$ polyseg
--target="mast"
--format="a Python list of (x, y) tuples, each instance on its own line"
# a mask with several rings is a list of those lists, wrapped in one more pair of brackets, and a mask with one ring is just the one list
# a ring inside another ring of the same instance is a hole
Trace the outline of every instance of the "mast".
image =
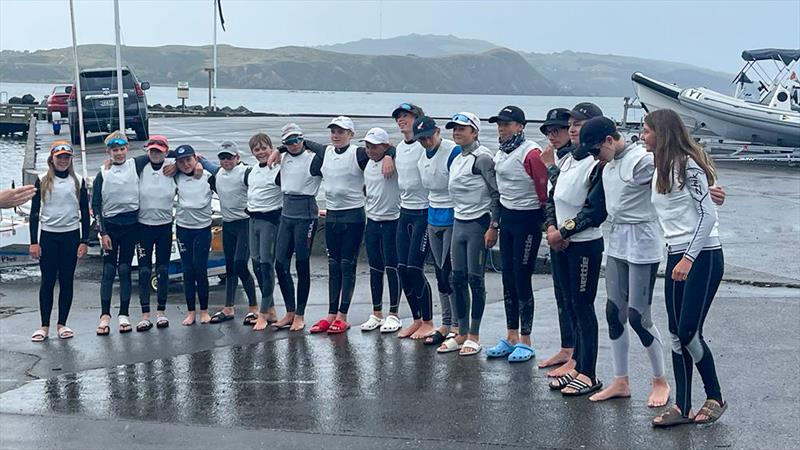
[(87, 161), (85, 147), (85, 137), (83, 115), (82, 100), (79, 73), (77, 46), (75, 24), (73, 0), (69, 0), (71, 25), (72, 41), (75, 76), (75, 84), (77, 104), (78, 122), (80, 137), (80, 143), (82, 170), (83, 179), (88, 179), (87, 168)]
[(212, 0), (213, 18), (213, 69), (212, 73), (213, 77), (212, 94), (212, 100), (211, 104), (212, 108), (212, 111), (215, 111), (217, 106), (216, 100), (217, 78), (217, 0)]
[(122, 76), (121, 59), (120, 33), (119, 10), (119, 0), (114, 0), (115, 30), (116, 69), (117, 77), (118, 103), (119, 125), (119, 131), (124, 134), (126, 129), (125, 124), (124, 101), (123, 80)]

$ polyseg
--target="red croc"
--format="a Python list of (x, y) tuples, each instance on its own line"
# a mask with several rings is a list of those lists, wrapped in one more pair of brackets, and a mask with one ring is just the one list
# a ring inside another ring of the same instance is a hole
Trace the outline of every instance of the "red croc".
[(329, 330), (332, 324), (325, 319), (321, 319), (310, 328), (310, 333), (312, 334), (323, 333)]
[(339, 319), (336, 319), (330, 326), (328, 330), (328, 334), (340, 334), (346, 332), (350, 328), (350, 324), (346, 322)]

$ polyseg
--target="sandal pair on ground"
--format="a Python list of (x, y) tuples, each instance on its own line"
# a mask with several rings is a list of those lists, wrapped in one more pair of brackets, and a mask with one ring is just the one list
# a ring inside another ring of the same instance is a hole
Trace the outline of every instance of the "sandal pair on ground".
[[(227, 314), (221, 310), (212, 315), (209, 323), (213, 324), (217, 324), (232, 320), (235, 318), (234, 314)], [(253, 312), (248, 312), (245, 316), (243, 321), (243, 325), (248, 326), (254, 326), (258, 319), (258, 315)]]
[(370, 315), (369, 319), (360, 326), (361, 332), (368, 332), (380, 328), (380, 333), (393, 333), (399, 331), (402, 326), (402, 321), (397, 316), (391, 315), (385, 318), (381, 318), (374, 315)]
[[(43, 342), (48, 339), (48, 334), (50, 330), (46, 331), (44, 329), (40, 328), (33, 333), (31, 337), (32, 342)], [(57, 332), (59, 339), (69, 339), (74, 336), (74, 332), (69, 328), (63, 325)]]
[[(587, 383), (570, 374), (565, 375), (557, 378), (549, 383), (550, 390), (559, 390), (563, 396), (574, 397), (587, 395), (600, 390), (603, 386), (603, 383), (598, 379), (594, 380), (593, 384)], [(564, 390), (568, 388), (571, 390)]]
[[(122, 334), (128, 333), (132, 331), (132, 326), (128, 316), (118, 316), (119, 329), (119, 333)], [(137, 324), (136, 328), (137, 332), (144, 332), (153, 328), (153, 323), (148, 319), (143, 319)], [(108, 323), (103, 324), (101, 320), (101, 324), (96, 329), (96, 334), (99, 336), (105, 336), (110, 334), (110, 327)], [(165, 328), (169, 327), (169, 319), (165, 316), (159, 316), (156, 320), (155, 326), (158, 328)]]
[(521, 342), (513, 346), (507, 339), (501, 339), (498, 344), (486, 350), (487, 357), (491, 359), (507, 358), (508, 362), (512, 363), (521, 362), (526, 362), (535, 357), (535, 350), (531, 347)]
[(721, 404), (712, 399), (708, 399), (704, 403), (697, 415), (705, 415), (706, 419), (698, 420), (694, 417), (689, 416), (685, 416), (675, 407), (670, 407), (667, 412), (659, 416), (660, 421), (652, 420), (652, 426), (656, 428), (667, 428), (686, 424), (709, 425), (717, 421), (724, 413), (728, 407), (728, 403), (724, 402)]
[(341, 334), (347, 331), (351, 327), (349, 323), (340, 319), (336, 319), (332, 322), (325, 319), (321, 319), (312, 326), (309, 330), (311, 334), (316, 334), (323, 333), (327, 332), (327, 334)]
[(477, 342), (468, 339), (463, 342), (463, 344), (459, 343), (456, 338), (457, 334), (451, 333), (446, 337), (446, 339), (437, 349), (437, 353), (443, 354), (458, 351), (459, 356), (470, 356), (477, 355), (482, 350), (482, 346)]

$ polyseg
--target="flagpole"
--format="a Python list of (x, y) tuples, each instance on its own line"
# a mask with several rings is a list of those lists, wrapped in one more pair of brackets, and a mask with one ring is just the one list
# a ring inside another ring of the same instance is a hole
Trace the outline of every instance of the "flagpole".
[(75, 74), (75, 84), (77, 104), (77, 112), (80, 137), (80, 143), (82, 170), (84, 179), (88, 179), (87, 160), (85, 148), (85, 137), (83, 115), (82, 100), (80, 82), (78, 59), (76, 33), (75, 26), (74, 9), (73, 0), (69, 0), (72, 38), (73, 48), (73, 54)]
[(119, 12), (119, 0), (114, 0), (115, 28), (115, 43), (117, 84), (118, 94), (117, 92), (118, 102), (119, 126), (119, 131), (124, 134), (126, 129), (125, 124), (123, 80), (122, 76), (121, 59), (120, 31)]
[(212, 0), (213, 16), (213, 76), (212, 99), (212, 111), (215, 111), (217, 106), (216, 100), (217, 78), (217, 0)]

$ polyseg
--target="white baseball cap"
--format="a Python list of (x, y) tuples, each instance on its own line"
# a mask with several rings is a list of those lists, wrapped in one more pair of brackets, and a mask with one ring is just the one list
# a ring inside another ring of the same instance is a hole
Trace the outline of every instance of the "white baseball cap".
[(451, 129), (455, 127), (455, 125), (472, 126), (476, 131), (480, 132), (480, 119), (474, 114), (470, 112), (460, 112), (454, 115), (453, 115), (450, 121), (448, 121), (445, 127), (447, 129)]
[(288, 123), (282, 127), (281, 132), (281, 140), (285, 140), (292, 136), (303, 136), (302, 130), (297, 124), (293, 123)]
[(220, 155), (224, 154), (228, 154), (236, 156), (240, 155), (239, 147), (237, 143), (233, 141), (229, 140), (225, 140), (218, 145), (218, 150), (217, 154)]
[(368, 142), (372, 144), (389, 144), (389, 135), (385, 130), (381, 128), (376, 127), (370, 129), (365, 136), (361, 141), (364, 142)]
[(337, 127), (355, 132), (354, 123), (349, 117), (345, 116), (338, 116), (331, 120), (327, 128), (331, 128), (333, 126), (337, 126)]

